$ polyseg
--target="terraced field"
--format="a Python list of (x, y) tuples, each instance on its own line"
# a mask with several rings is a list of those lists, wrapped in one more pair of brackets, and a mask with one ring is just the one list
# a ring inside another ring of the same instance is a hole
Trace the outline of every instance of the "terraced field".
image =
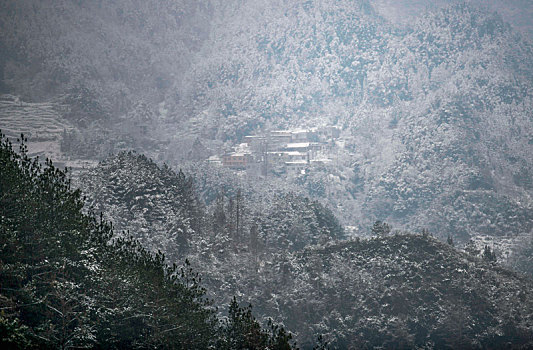
[(64, 158), (60, 150), (60, 143), (63, 132), (75, 128), (61, 116), (66, 107), (52, 102), (38, 103), (30, 103), (20, 100), (17, 96), (9, 95), (0, 95), (0, 128), (10, 139), (15, 140), (22, 132), (28, 139), (29, 149), (31, 156), (49, 157), (56, 159), (62, 159)]

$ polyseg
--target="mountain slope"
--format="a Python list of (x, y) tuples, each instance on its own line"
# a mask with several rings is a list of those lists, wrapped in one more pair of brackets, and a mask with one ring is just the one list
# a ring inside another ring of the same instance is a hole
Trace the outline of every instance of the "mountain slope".
[[(276, 128), (336, 125), (342, 129), (343, 148), (334, 150), (335, 163), (322, 169), (312, 168), (290, 186), (310, 189), (319, 184), (340, 221), (364, 233), (377, 218), (415, 231), (423, 227), (464, 240), (480, 233), (495, 236), (529, 234), (532, 228), (532, 134), (533, 48), (530, 39), (515, 32), (498, 14), (477, 7), (477, 1), (440, 8), (443, 1), (428, 13), (424, 12), (401, 29), (380, 16), (373, 7), (376, 3), (368, 0), (267, 2), (259, 1), (145, 2), (128, 1), (84, 4), (66, 0), (52, 3), (9, 2), (3, 7), (0, 37), (5, 89), (39, 100), (55, 97), (68, 110), (64, 117), (80, 128), (81, 135), (67, 135), (63, 150), (77, 157), (104, 157), (107, 153), (137, 147), (155, 158), (176, 162), (191, 158), (190, 146), (197, 141), (205, 147), (205, 154), (222, 154), (246, 135)], [(418, 9), (419, 1), (406, 1), (407, 5)], [(500, 2), (492, 2), (496, 9), (505, 8)]]
[(502, 348), (509, 345), (528, 347), (533, 340), (532, 315), (533, 302), (532, 281), (463, 253), (430, 237), (415, 235), (396, 235), (308, 249), (282, 264), (273, 284), (278, 287), (269, 289), (260, 299), (266, 299), (267, 312), (280, 312), (285, 325), (296, 331), (299, 339), (312, 339), (314, 334), (322, 334), (335, 345), (341, 348), (403, 347), (408, 348), (428, 346), (438, 348)]
[[(76, 182), (88, 197), (92, 210), (104, 213), (107, 218), (112, 219), (118, 232), (131, 231), (146, 247), (155, 252), (161, 249), (173, 262), (180, 260), (187, 254), (201, 254), (206, 245), (211, 248), (219, 246), (223, 251), (224, 245), (231, 244), (238, 251), (240, 244), (249, 249), (251, 232), (253, 231), (258, 244), (270, 250), (279, 249), (293, 251), (310, 244), (343, 238), (344, 230), (329, 209), (319, 203), (291, 192), (287, 189), (265, 193), (266, 189), (254, 189), (251, 184), (243, 185), (228, 178), (228, 186), (219, 186), (218, 182), (212, 183), (207, 174), (194, 175), (197, 179), (185, 175), (181, 170), (176, 173), (165, 165), (161, 167), (143, 155), (132, 152), (122, 152), (101, 162), (94, 168), (82, 174)], [(198, 198), (197, 187), (204, 193), (202, 200)], [(223, 177), (222, 173), (213, 176)]]
[(111, 225), (92, 214), (83, 214), (84, 203), (79, 190), (73, 190), (66, 173), (54, 167), (50, 160), (42, 167), (37, 158), (28, 158), (24, 139), (20, 144), (20, 151), (15, 153), (11, 143), (0, 133), (0, 306), (1, 347), (13, 349), (102, 348), (208, 348), (217, 342), (218, 325), (214, 313), (204, 297), (205, 292), (188, 266), (180, 272), (177, 266), (169, 268), (161, 254), (151, 254), (133, 239), (114, 239)]
[(161, 168), (152, 161), (144, 156), (131, 152), (123, 152), (101, 162), (93, 169), (83, 174), (77, 182), (88, 196), (93, 211), (105, 213), (106, 217), (112, 219), (117, 232), (128, 231), (146, 247), (153, 252), (162, 251), (166, 253), (171, 262), (176, 262), (189, 247), (194, 236), (201, 233), (201, 223), (203, 212), (194, 192), (192, 178), (185, 176), (182, 172), (176, 173), (166, 167)]
[(387, 154), (382, 168), (369, 174), (371, 189), (366, 205), (370, 212), (401, 222), (407, 219), (411, 225), (425, 225), (431, 228), (451, 223), (450, 232), (467, 237), (476, 233), (505, 234), (531, 231), (533, 222), (531, 215), (531, 187), (524, 175), (532, 173), (531, 153), (527, 151), (531, 141), (533, 122), (530, 117), (532, 72), (526, 63), (531, 55), (531, 43), (517, 44), (521, 41), (497, 16), (484, 14), (464, 5), (440, 11), (420, 21), (415, 31), (402, 40), (401, 48), (408, 47), (407, 53), (399, 55), (400, 64), (410, 71), (406, 80), (416, 88), (409, 87), (410, 98), (399, 103), (394, 114), (389, 116), (393, 126), (391, 141), (395, 144), (393, 157)]
[[(35, 2), (31, 1), (13, 1), (3, 0), (0, 9), (0, 47), (2, 51), (0, 58), (0, 67), (3, 74), (3, 88), (8, 92), (22, 96), (33, 101), (41, 101), (62, 94), (74, 95), (82, 90), (84, 99), (108, 117), (129, 111), (134, 102), (140, 99), (153, 103), (158, 102), (172, 83), (173, 77), (178, 78), (188, 68), (191, 53), (199, 48), (209, 29), (209, 3), (196, 1), (145, 1), (129, 0), (110, 2), (83, 2), (68, 0)], [(102, 117), (93, 114), (93, 118)]]
[[(423, 227), (464, 240), (480, 233), (498, 236), (528, 233), (533, 229), (531, 176), (533, 160), (531, 156), (533, 71), (529, 63), (533, 58), (533, 47), (530, 39), (515, 32), (498, 14), (463, 4), (447, 7), (422, 15), (411, 26), (400, 30), (381, 19), (366, 1), (347, 2), (294, 2), (289, 6), (267, 6), (251, 1), (241, 6), (228, 4), (220, 22), (190, 71), (180, 98), (167, 100), (191, 118), (174, 131), (176, 141), (197, 134), (215, 153), (222, 141), (227, 146), (241, 141), (244, 135), (275, 128), (336, 124), (343, 129), (344, 148), (335, 152), (336, 164), (325, 169), (312, 168), (296, 182), (307, 188), (313, 187), (307, 179), (324, 183), (330, 205), (345, 224), (357, 226), (362, 233), (378, 218), (400, 227), (417, 230)], [(327, 183), (330, 173), (341, 178), (340, 183)]]
[[(177, 177), (169, 170), (160, 168), (145, 157), (130, 153), (122, 153), (103, 162), (94, 170), (83, 177), (81, 182), (92, 202), (109, 217), (116, 219), (121, 228), (144, 233), (140, 236), (149, 249), (160, 249), (172, 259), (188, 258), (208, 289), (208, 295), (219, 307), (227, 304), (233, 295), (252, 304), (263, 320), (270, 317), (281, 323), (294, 334), (299, 344), (306, 348), (312, 347), (317, 335), (322, 334), (327, 341), (340, 348), (359, 347), (476, 347), (531, 346), (533, 339), (533, 285), (531, 280), (460, 251), (429, 236), (402, 234), (355, 241), (333, 241), (335, 222), (329, 221), (327, 211), (317, 210), (325, 216), (318, 216), (312, 204), (293, 195), (274, 196), (270, 207), (250, 201), (253, 195), (226, 187), (227, 195), (215, 197), (199, 220), (201, 228), (192, 232), (186, 250), (164, 238), (172, 236), (173, 230), (165, 231), (164, 225), (173, 214), (173, 208), (185, 206), (180, 197), (173, 197), (173, 187), (180, 188), (175, 181), (164, 182)], [(191, 222), (192, 212), (183, 211), (176, 221)], [(241, 214), (239, 224), (236, 220), (237, 212)], [(255, 206), (263, 211), (254, 213)], [(148, 203), (138, 207), (137, 202)]]

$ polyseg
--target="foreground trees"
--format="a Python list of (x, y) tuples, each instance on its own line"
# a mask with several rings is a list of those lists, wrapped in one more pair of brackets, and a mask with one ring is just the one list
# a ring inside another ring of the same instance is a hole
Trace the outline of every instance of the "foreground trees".
[[(15, 348), (142, 348), (203, 349), (232, 343), (231, 337), (243, 336), (226, 330), (230, 323), (220, 322), (205, 295), (198, 276), (188, 265), (168, 267), (162, 253), (153, 254), (144, 249), (136, 240), (129, 238), (114, 238), (112, 225), (91, 213), (85, 214), (82, 210), (84, 202), (79, 191), (72, 190), (66, 173), (54, 167), (48, 159), (43, 167), (37, 159), (29, 159), (23, 136), (18, 154), (14, 151), (10, 142), (0, 134), (0, 345)], [(287, 336), (282, 343), (290, 348)], [(268, 335), (259, 329), (269, 339), (279, 334)]]

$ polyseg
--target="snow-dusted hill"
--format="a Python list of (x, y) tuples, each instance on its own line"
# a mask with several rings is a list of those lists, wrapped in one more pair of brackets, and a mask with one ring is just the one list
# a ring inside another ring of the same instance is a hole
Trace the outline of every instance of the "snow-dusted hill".
[(276, 128), (333, 125), (340, 127), (344, 147), (337, 150), (335, 162), (323, 167), (313, 167), (289, 185), (309, 191), (309, 195), (324, 196), (342, 222), (365, 233), (376, 218), (390, 222), (396, 227), (417, 230), (424, 228), (464, 240), (479, 234), (494, 236), (530, 234), (533, 226), (532, 174), (533, 48), (529, 35), (517, 33), (510, 12), (525, 20), (530, 6), (519, 1), (489, 3), (440, 1), (426, 7), (422, 1), (399, 1), (393, 7), (411, 15), (407, 24), (399, 27), (380, 12), (388, 8), (388, 1), (255, 1), (148, 2), (141, 4), (132, 0), (95, 4), (64, 1), (51, 3), (10, 2), (3, 8), (1, 33), (3, 89), (37, 100), (59, 95), (70, 111), (64, 116), (81, 131), (68, 134), (65, 150), (75, 157), (104, 158), (107, 154), (132, 147), (173, 165), (190, 156), (193, 143), (201, 143), (208, 154), (223, 154), (248, 134)]
[[(343, 347), (348, 344), (372, 347), (487, 347), (525, 339), (524, 347), (531, 346), (531, 281), (462, 253), (425, 236), (405, 235), (350, 242), (333, 242), (345, 233), (337, 220), (349, 226), (354, 238), (367, 236), (375, 220), (387, 221), (396, 229), (416, 232), (427, 229), (440, 239), (452, 238), (459, 245), (474, 240), (470, 247), (491, 246), (518, 271), (531, 274), (533, 237), (533, 44), (531, 38), (531, 3), (522, 0), (452, 1), (384, 0), (198, 0), (40, 1), (3, 1), (0, 7), (0, 93), (0, 129), (12, 138), (23, 132), (29, 137), (31, 154), (78, 162), (81, 158), (102, 159), (119, 152), (76, 180), (94, 206), (116, 222), (117, 231), (130, 229), (150, 250), (164, 250), (174, 261), (188, 254), (210, 287), (211, 297), (222, 306), (234, 295), (253, 302), (261, 314), (282, 321), (304, 341), (319, 333)], [(341, 136), (328, 147), (332, 160), (286, 177), (281, 172), (263, 177), (200, 164), (187, 165), (197, 182), (134, 153), (118, 153), (133, 148), (177, 168), (185, 162), (227, 153), (247, 135), (285, 128), (304, 128), (336, 125)], [(206, 208), (189, 192), (196, 185)], [(386, 343), (391, 339), (403, 339), (404, 343)]]
[[(530, 280), (521, 278), (509, 272), (462, 253), (430, 237), (407, 235), (398, 235), (375, 239), (344, 243), (316, 249), (311, 249), (281, 264), (277, 285), (282, 285), (282, 291), (273, 296), (269, 306), (275, 309), (283, 310), (284, 322), (289, 328), (301, 330), (300, 336), (307, 339), (320, 332), (338, 348), (349, 348), (355, 344), (357, 348), (390, 347), (466, 348), (519, 346), (521, 337), (525, 335), (524, 342), (531, 341), (531, 312), (524, 308), (531, 308)], [(502, 295), (516, 295), (518, 307), (508, 303)], [(506, 315), (519, 315), (517, 319), (512, 320)], [(520, 279), (521, 287), (514, 285)], [(399, 338), (401, 346), (396, 345)], [(508, 327), (511, 322), (516, 325)]]
[[(202, 280), (216, 306), (222, 307), (235, 295), (244, 303), (252, 302), (254, 313), (262, 318), (272, 317), (296, 335), (297, 343), (305, 349), (311, 348), (318, 334), (338, 348), (392, 346), (399, 344), (408, 347), (444, 347), (499, 346), (510, 341), (528, 346), (531, 333), (531, 280), (502, 268), (495, 264), (462, 252), (426, 234), (418, 235), (401, 233), (351, 241), (340, 240), (342, 232), (332, 214), (319, 204), (289, 193), (260, 196), (261, 190), (244, 187), (242, 192), (233, 187), (244, 185), (228, 180), (228, 175), (218, 172), (193, 181), (182, 173), (159, 167), (144, 156), (132, 153), (121, 153), (100, 163), (97, 167), (83, 175), (78, 183), (88, 195), (88, 201), (93, 207), (115, 222), (116, 233), (126, 230), (153, 251), (160, 250), (174, 263), (188, 258), (194, 270), (200, 273)], [(220, 194), (205, 208), (197, 196), (197, 189), (201, 191), (203, 199), (209, 198), (209, 192)], [(218, 188), (214, 176), (227, 177), (224, 186)], [(458, 336), (458, 322), (465, 325)]]
[(291, 185), (308, 190), (319, 187), (340, 220), (364, 233), (377, 218), (399, 227), (417, 230), (425, 228), (464, 240), (478, 233), (495, 236), (530, 234), (533, 224), (532, 212), (533, 72), (533, 48), (530, 38), (515, 31), (506, 12), (522, 8), (525, 17), (529, 7), (516, 0), (507, 6), (499, 0), (482, 7), (475, 1), (459, 4), (443, 0), (426, 7), (421, 1), (400, 1), (394, 6), (414, 16), (401, 28), (380, 13), (389, 3), (382, 1), (255, 1), (149, 2), (141, 4), (131, 0), (87, 5), (65, 0), (51, 5), (46, 3), (10, 2), (2, 11), (3, 89), (37, 100), (55, 96), (69, 107), (66, 117), (80, 131), (68, 133), (64, 149), (75, 157), (103, 159), (107, 154), (132, 147), (175, 165), (189, 155), (195, 141), (205, 146), (206, 154), (222, 154), (248, 134), (276, 128), (333, 125), (340, 127), (344, 147), (338, 150), (333, 163), (322, 168), (312, 167)]

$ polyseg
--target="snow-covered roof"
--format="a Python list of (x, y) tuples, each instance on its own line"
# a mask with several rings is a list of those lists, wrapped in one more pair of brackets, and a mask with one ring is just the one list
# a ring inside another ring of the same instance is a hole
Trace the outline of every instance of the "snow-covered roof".
[(308, 129), (295, 129), (291, 131), (291, 133), (296, 134), (307, 133), (311, 131)]
[(332, 161), (331, 159), (327, 158), (321, 158), (319, 159), (315, 159), (311, 160), (311, 162), (322, 163), (327, 163)]
[(311, 145), (310, 144), (309, 142), (306, 142), (302, 143), (288, 143), (286, 147), (287, 148), (307, 148)]
[(305, 153), (297, 151), (287, 151), (283, 153), (290, 156), (307, 156), (307, 153)]
[(242, 143), (234, 147), (235, 152), (244, 153), (249, 153), (250, 151), (249, 145), (246, 143)]

